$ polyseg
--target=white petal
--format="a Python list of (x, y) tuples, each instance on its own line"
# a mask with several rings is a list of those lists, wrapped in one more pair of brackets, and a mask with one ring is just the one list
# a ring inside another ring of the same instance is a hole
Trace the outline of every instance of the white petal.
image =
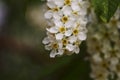
[(120, 29), (120, 20), (117, 24), (118, 29)]
[(101, 62), (102, 60), (99, 54), (100, 53), (97, 53), (92, 56), (94, 61), (97, 62)]
[(46, 0), (49, 2), (50, 1), (54, 1), (52, 0)]
[(55, 35), (57, 40), (62, 40), (62, 39), (64, 35), (61, 33), (59, 33)]
[(67, 16), (71, 14), (72, 12), (72, 11), (71, 7), (67, 6), (64, 6), (62, 10), (64, 15)]
[(65, 23), (65, 27), (68, 28), (73, 27), (74, 22), (73, 21), (69, 21)]
[(56, 18), (54, 21), (55, 25), (59, 27), (63, 26), (63, 24), (60, 20), (56, 20)]
[(73, 2), (72, 2), (71, 6), (74, 11), (80, 11), (80, 7), (76, 1), (75, 1)]
[(47, 22), (49, 26), (54, 26), (54, 23), (50, 20), (52, 19), (49, 19), (45, 22)]
[(55, 50), (52, 50), (50, 53), (50, 57), (53, 58), (55, 58), (56, 54), (57, 55)]
[(53, 1), (48, 1), (47, 6), (50, 8), (55, 8), (56, 6)]
[[(77, 20), (76, 17), (72, 16), (70, 16), (69, 19), (70, 20), (74, 22), (78, 21)], [(79, 18), (79, 17), (78, 16), (78, 18)]]
[(84, 8), (80, 9), (80, 11), (79, 15), (83, 16), (81, 15), (85, 16), (87, 14), (87, 10)]
[(77, 45), (74, 51), (77, 55), (80, 51), (79, 45), (78, 47)]
[(79, 4), (80, 3), (84, 0), (78, 0)]
[(79, 41), (80, 40), (86, 40), (87, 36), (85, 33), (82, 32), (78, 34)]
[(72, 30), (68, 30), (65, 32), (65, 36), (71, 36), (72, 32)]
[(71, 43), (72, 43), (76, 42), (77, 38), (76, 36), (73, 36), (69, 37), (70, 44)]
[(67, 50), (72, 51), (74, 50), (74, 46), (72, 44), (68, 44), (66, 47)]
[(59, 49), (57, 54), (59, 55), (63, 55), (64, 51), (65, 50)]
[(48, 44), (50, 41), (48, 37), (47, 37), (43, 39), (42, 43), (44, 44)]
[(47, 31), (51, 32), (52, 33), (57, 33), (58, 31), (56, 27), (51, 27), (49, 30), (47, 27)]
[(53, 14), (51, 11), (47, 11), (44, 16), (45, 16), (46, 19), (51, 19), (53, 15)]
[(59, 20), (61, 19), (61, 17), (59, 13), (53, 13), (53, 18)]
[(120, 72), (117, 72), (118, 79), (116, 80), (120, 80)]
[(119, 60), (116, 56), (115, 58), (111, 58), (111, 65), (115, 65), (119, 64)]
[(55, 0), (55, 4), (59, 7), (62, 7), (64, 4), (64, 0)]
[(63, 47), (63, 43), (62, 42), (58, 42), (59, 48), (62, 49)]
[(50, 45), (45, 45), (45, 49), (47, 50), (51, 50), (52, 49)]
[(87, 18), (79, 18), (80, 26), (81, 26), (85, 27), (88, 21), (88, 20), (85, 19)]
[(118, 52), (116, 54), (118, 59), (119, 57), (120, 59), (120, 53)]

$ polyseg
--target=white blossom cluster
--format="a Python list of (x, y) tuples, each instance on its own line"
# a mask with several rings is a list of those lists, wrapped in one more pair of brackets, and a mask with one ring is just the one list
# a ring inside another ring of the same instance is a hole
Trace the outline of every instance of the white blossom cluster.
[(87, 35), (86, 37), (87, 30), (86, 28), (87, 20), (86, 15), (87, 13), (88, 1), (82, 0), (47, 0), (48, 11), (45, 14), (45, 18), (47, 19), (49, 27), (47, 27), (47, 37), (44, 38), (43, 43), (44, 45), (45, 43), (45, 49), (51, 51), (50, 53), (50, 57), (54, 58), (57, 55), (62, 56), (60, 55), (67, 54), (69, 55), (74, 53), (78, 54), (80, 50), (79, 47), (82, 41), (85, 40), (86, 40)]
[[(91, 70), (92, 68), (91, 72), (92, 71), (90, 75), (94, 80), (120, 80), (120, 9), (118, 9), (114, 16), (112, 18), (109, 23), (105, 24), (106, 23), (97, 24), (93, 24), (88, 27), (89, 33), (88, 31), (88, 36), (87, 41), (88, 51), (90, 54)], [(92, 16), (94, 15), (93, 13)]]

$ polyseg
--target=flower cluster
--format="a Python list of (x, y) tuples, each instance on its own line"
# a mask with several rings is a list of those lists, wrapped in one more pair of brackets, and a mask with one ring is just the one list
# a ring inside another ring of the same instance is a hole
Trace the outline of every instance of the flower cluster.
[(49, 27), (47, 27), (47, 37), (44, 38), (43, 43), (44, 45), (45, 43), (45, 49), (50, 50), (51, 50), (50, 55), (50, 57), (55, 57), (57, 55), (63, 55), (65, 53), (69, 55), (70, 54), (74, 53), (78, 54), (80, 50), (79, 47), (79, 46), (83, 40), (86, 40), (86, 35), (87, 31), (86, 27), (87, 21), (86, 16), (87, 12), (88, 2), (84, 0), (47, 0), (48, 11), (45, 14), (45, 18), (47, 19)]
[(112, 18), (109, 23), (97, 24), (97, 25), (95, 24), (91, 26), (91, 24), (88, 28), (89, 32), (88, 31), (88, 36), (87, 41), (88, 51), (90, 54), (91, 70), (92, 68), (91, 77), (95, 80), (120, 80), (120, 34), (119, 30), (120, 26), (120, 10), (118, 9), (114, 16)]

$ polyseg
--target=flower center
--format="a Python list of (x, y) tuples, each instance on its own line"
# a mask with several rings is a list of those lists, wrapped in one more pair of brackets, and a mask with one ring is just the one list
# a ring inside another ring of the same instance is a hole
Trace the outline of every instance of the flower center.
[(119, 51), (115, 50), (111, 50), (110, 53), (111, 53), (111, 57), (116, 57), (117, 55), (115, 54)]
[(103, 74), (101, 73), (100, 72), (97, 76), (97, 78), (103, 78)]
[(112, 25), (116, 25), (117, 24), (117, 20), (113, 20), (111, 21)]
[(55, 12), (59, 11), (59, 8), (56, 7), (56, 8), (51, 9)]
[(74, 45), (80, 45), (82, 43), (80, 41), (76, 41), (75, 43), (74, 41)]
[(59, 30), (60, 33), (65, 33), (66, 29), (65, 27), (60, 27)]
[(96, 45), (95, 48), (95, 50), (100, 51), (101, 51), (101, 46), (100, 45)]
[(55, 43), (51, 46), (55, 49), (59, 48), (58, 47), (58, 44), (56, 43)]
[(104, 38), (109, 38), (110, 37), (108, 32), (105, 32), (104, 34)]
[(78, 15), (78, 13), (79, 12), (76, 11), (72, 12), (73, 14)]
[(73, 35), (78, 35), (79, 32), (76, 28), (73, 32)]
[(118, 72), (119, 70), (120, 72), (120, 64), (119, 64), (116, 66)]
[(68, 44), (68, 40), (67, 39), (63, 39), (62, 42), (64, 46)]
[(108, 63), (107, 62), (103, 62), (101, 63), (102, 67), (107, 68), (108, 67)]
[(61, 20), (62, 20), (63, 23), (66, 23), (68, 21), (68, 17), (67, 16), (63, 16)]
[(67, 5), (71, 5), (71, 0), (64, 0), (64, 4)]

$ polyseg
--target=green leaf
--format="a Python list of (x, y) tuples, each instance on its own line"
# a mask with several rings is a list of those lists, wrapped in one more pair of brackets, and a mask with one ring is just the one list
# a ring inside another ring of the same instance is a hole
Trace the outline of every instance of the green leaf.
[(117, 9), (119, 5), (120, 1), (120, 0), (92, 0), (92, 4), (95, 9), (96, 14), (100, 20), (105, 21), (103, 22), (108, 22), (112, 16), (113, 16)]

